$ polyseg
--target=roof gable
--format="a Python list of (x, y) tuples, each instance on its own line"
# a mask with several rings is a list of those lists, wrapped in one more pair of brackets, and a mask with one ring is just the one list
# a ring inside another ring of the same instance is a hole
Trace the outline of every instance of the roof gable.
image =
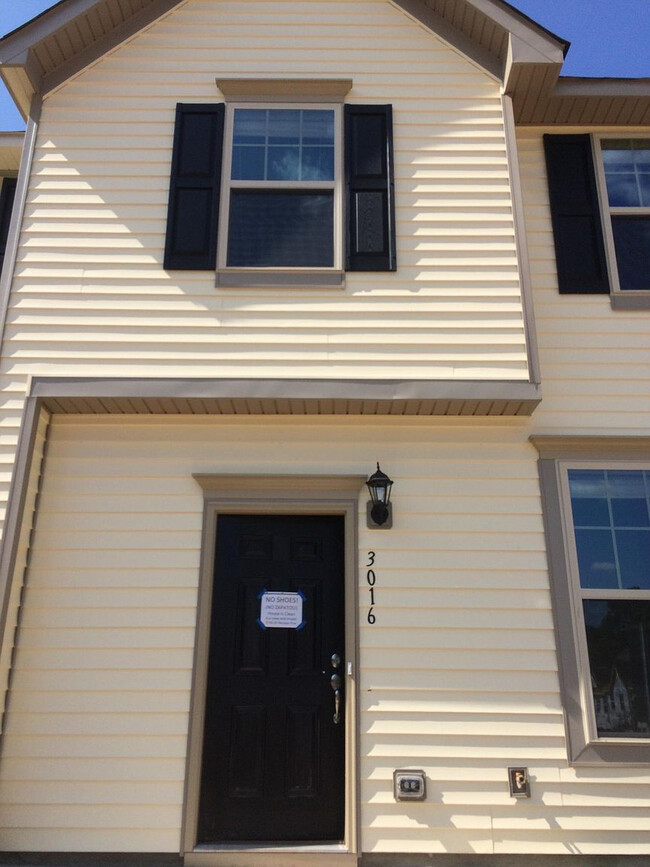
[(34, 94), (45, 95), (108, 52), (187, 0), (61, 0), (55, 6), (0, 39), (0, 72), (22, 115), (28, 116), (31, 99)]
[[(516, 120), (520, 123), (584, 122), (587, 115), (591, 123), (642, 123), (650, 122), (650, 94), (646, 83), (630, 91), (633, 81), (617, 81), (614, 94), (611, 81), (600, 84), (600, 79), (581, 80), (579, 93), (565, 79), (558, 81), (568, 43), (545, 29), (503, 0), (387, 0), (394, 6), (442, 39), (502, 83), (504, 92), (512, 96)], [(121, 44), (162, 17), (192, 0), (60, 0), (54, 6), (0, 40), (0, 72), (20, 111), (27, 117), (33, 96), (47, 94)]]

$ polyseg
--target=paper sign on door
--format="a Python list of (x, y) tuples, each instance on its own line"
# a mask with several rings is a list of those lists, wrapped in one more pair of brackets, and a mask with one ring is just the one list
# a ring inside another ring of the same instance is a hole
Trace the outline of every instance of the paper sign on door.
[(264, 590), (258, 595), (261, 601), (259, 623), (263, 629), (274, 628), (280, 628), (301, 629), (305, 624), (303, 617), (303, 604), (305, 597), (301, 592), (268, 591)]

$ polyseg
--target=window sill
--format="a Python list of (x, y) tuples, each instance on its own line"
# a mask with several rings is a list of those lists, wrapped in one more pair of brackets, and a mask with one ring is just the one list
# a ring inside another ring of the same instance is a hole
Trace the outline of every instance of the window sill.
[(216, 286), (227, 288), (345, 288), (345, 272), (331, 269), (323, 270), (313, 269), (267, 270), (245, 269), (225, 269), (216, 271)]
[(639, 743), (622, 741), (617, 743), (611, 740), (605, 741), (585, 741), (579, 736), (585, 734), (581, 732), (569, 742), (574, 745), (574, 752), (570, 756), (570, 764), (575, 767), (633, 766), (638, 767), (650, 765), (650, 747), (646, 739)]
[(650, 290), (648, 291), (638, 291), (612, 292), (610, 296), (611, 306), (613, 310), (650, 310)]

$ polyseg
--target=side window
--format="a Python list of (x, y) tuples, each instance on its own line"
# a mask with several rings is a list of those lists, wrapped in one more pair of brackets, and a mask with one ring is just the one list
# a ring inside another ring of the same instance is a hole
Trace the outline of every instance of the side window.
[(623, 309), (650, 309), (650, 280), (647, 263), (650, 252), (650, 139), (614, 138), (586, 134), (562, 135), (544, 135), (548, 183), (557, 265), (559, 292), (565, 294), (610, 294), (612, 307)]
[(547, 457), (545, 443), (534, 440), (541, 454), (540, 470), (559, 661), (570, 759), (574, 764), (637, 764), (650, 762), (650, 463), (635, 464), (621, 460), (589, 461), (558, 457), (558, 447), (554, 445), (555, 457)]
[(230, 104), (227, 108), (225, 163), (222, 196), (223, 217), (221, 222), (219, 244), (219, 267), (260, 268), (341, 268), (341, 107), (306, 106), (268, 107)]
[(600, 139), (600, 149), (604, 187), (604, 226), (610, 254), (613, 290), (623, 292), (650, 291), (650, 276), (648, 265), (650, 258), (650, 139)]

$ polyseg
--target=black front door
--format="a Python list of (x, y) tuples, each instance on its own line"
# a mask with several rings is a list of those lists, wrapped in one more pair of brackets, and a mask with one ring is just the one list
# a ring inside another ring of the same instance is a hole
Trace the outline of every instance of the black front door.
[[(198, 844), (241, 841), (341, 841), (344, 833), (344, 719), (342, 695), (340, 722), (334, 723), (335, 697), (330, 681), (334, 673), (345, 683), (343, 516), (304, 515), (218, 515), (198, 831)], [(341, 658), (337, 668), (331, 663), (334, 653)]]

